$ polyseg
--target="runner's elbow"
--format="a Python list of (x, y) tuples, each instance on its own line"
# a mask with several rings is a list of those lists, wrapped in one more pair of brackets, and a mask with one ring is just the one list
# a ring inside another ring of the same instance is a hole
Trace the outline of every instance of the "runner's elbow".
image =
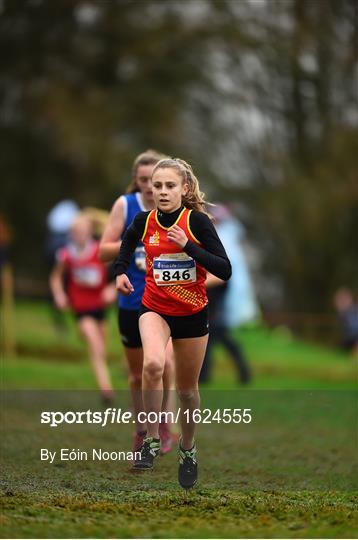
[(217, 276), (220, 277), (223, 281), (227, 281), (231, 278), (232, 274), (232, 269), (231, 264), (228, 260), (228, 263), (222, 276)]
[(98, 253), (100, 261), (106, 263), (111, 261), (112, 259), (113, 258), (109, 257), (106, 249), (106, 246), (100, 244)]

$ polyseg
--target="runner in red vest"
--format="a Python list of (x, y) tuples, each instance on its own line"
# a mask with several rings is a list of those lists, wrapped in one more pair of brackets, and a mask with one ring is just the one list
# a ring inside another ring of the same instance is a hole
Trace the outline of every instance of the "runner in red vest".
[[(204, 194), (200, 192), (198, 181), (189, 165), (181, 159), (163, 159), (155, 166), (152, 175), (152, 188), (156, 209), (149, 212), (139, 212), (124, 236), (115, 267), (117, 290), (128, 296), (134, 289), (126, 273), (132, 254), (139, 240), (143, 242), (146, 254), (146, 284), (141, 306), (139, 324), (144, 354), (143, 379), (143, 401), (146, 414), (154, 412), (159, 419), (163, 387), (162, 376), (165, 359), (165, 347), (172, 336), (175, 357), (176, 384), (181, 408), (190, 412), (181, 418), (181, 438), (179, 446), (179, 481), (182, 487), (190, 489), (197, 481), (197, 458), (194, 438), (195, 428), (191, 413), (200, 406), (198, 381), (208, 339), (208, 325), (207, 298), (205, 284), (206, 270), (223, 280), (229, 280), (232, 268), (213, 225), (204, 210)], [(135, 469), (143, 470), (152, 468), (154, 459), (160, 452), (160, 442), (157, 422), (147, 423), (148, 436), (141, 447), (140, 457), (134, 464)]]
[[(106, 363), (105, 332), (105, 305), (115, 300), (115, 291), (113, 286), (107, 284), (107, 268), (99, 259), (99, 243), (92, 238), (91, 223), (87, 217), (80, 215), (74, 221), (70, 230), (71, 241), (68, 245), (57, 252), (57, 262), (50, 276), (50, 284), (56, 305), (61, 310), (72, 308), (82, 335), (88, 345), (92, 367), (105, 404), (110, 405), (113, 398), (113, 391)], [(65, 275), (67, 279), (66, 292), (64, 285)]]

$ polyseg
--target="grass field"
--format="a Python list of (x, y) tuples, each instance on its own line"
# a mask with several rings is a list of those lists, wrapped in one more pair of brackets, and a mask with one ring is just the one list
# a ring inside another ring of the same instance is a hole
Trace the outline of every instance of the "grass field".
[[(357, 536), (357, 409), (356, 400), (357, 364), (341, 353), (295, 340), (284, 330), (270, 331), (261, 327), (242, 330), (238, 335), (253, 366), (254, 380), (249, 389), (243, 389), (237, 384), (234, 370), (224, 351), (218, 348), (213, 379), (203, 390), (203, 405), (213, 409), (227, 407), (251, 407), (254, 421), (248, 426), (216, 424), (199, 425), (197, 437), (200, 461), (200, 481), (197, 488), (188, 493), (181, 491), (176, 482), (176, 453), (160, 458), (153, 473), (134, 475), (128, 472), (128, 463), (87, 461), (44, 463), (39, 460), (39, 448), (81, 448), (130, 449), (131, 426), (111, 426), (99, 432), (92, 426), (64, 426), (53, 429), (39, 424), (39, 410), (84, 410), (88, 406), (99, 409), (95, 385), (86, 357), (86, 352), (68, 316), (69, 332), (65, 338), (57, 336), (52, 326), (47, 305), (33, 303), (18, 305), (16, 313), (18, 356), (3, 359), (1, 384), (3, 389), (1, 456), (3, 462), (2, 491), (1, 537), (69, 538), (74, 537), (234, 538), (241, 537), (328, 537), (348, 538)], [(118, 391), (118, 406), (126, 406), (126, 376), (112, 312), (110, 319), (109, 357), (112, 376)]]

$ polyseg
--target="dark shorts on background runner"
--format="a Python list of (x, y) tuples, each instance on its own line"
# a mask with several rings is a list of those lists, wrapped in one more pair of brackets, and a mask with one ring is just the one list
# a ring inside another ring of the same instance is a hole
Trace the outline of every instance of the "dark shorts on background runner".
[(140, 335), (139, 330), (139, 310), (128, 310), (123, 308), (119, 308), (118, 313), (118, 326), (121, 337), (121, 340), (124, 346), (130, 348), (141, 348), (142, 344)]
[[(208, 305), (206, 307), (193, 315), (185, 316), (171, 316), (159, 313), (158, 314), (166, 321), (170, 329), (172, 339), (181, 339), (199, 337), (203, 336), (209, 333), (208, 310)], [(139, 313), (139, 317), (145, 313), (150, 312), (158, 313), (142, 304)]]
[(75, 311), (74, 314), (77, 320), (79, 320), (84, 317), (90, 317), (100, 322), (104, 320), (106, 316), (106, 313), (104, 309), (95, 309), (95, 310)]

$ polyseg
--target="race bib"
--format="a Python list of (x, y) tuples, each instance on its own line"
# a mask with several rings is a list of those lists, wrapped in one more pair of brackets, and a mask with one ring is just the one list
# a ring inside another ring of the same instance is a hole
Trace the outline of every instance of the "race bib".
[(97, 287), (101, 284), (102, 278), (101, 272), (98, 267), (92, 266), (88, 266), (90, 267), (76, 268), (73, 271), (73, 278), (74, 282), (80, 285), (88, 287), (93, 287), (93, 288)]
[(135, 263), (138, 269), (144, 272), (146, 271), (146, 256), (144, 246), (140, 246), (136, 248), (134, 255)]
[(196, 282), (196, 264), (194, 260), (185, 253), (178, 253), (176, 254), (163, 254), (159, 257), (155, 257), (153, 260), (153, 275), (155, 282), (158, 286), (165, 286), (182, 284), (182, 285)]

